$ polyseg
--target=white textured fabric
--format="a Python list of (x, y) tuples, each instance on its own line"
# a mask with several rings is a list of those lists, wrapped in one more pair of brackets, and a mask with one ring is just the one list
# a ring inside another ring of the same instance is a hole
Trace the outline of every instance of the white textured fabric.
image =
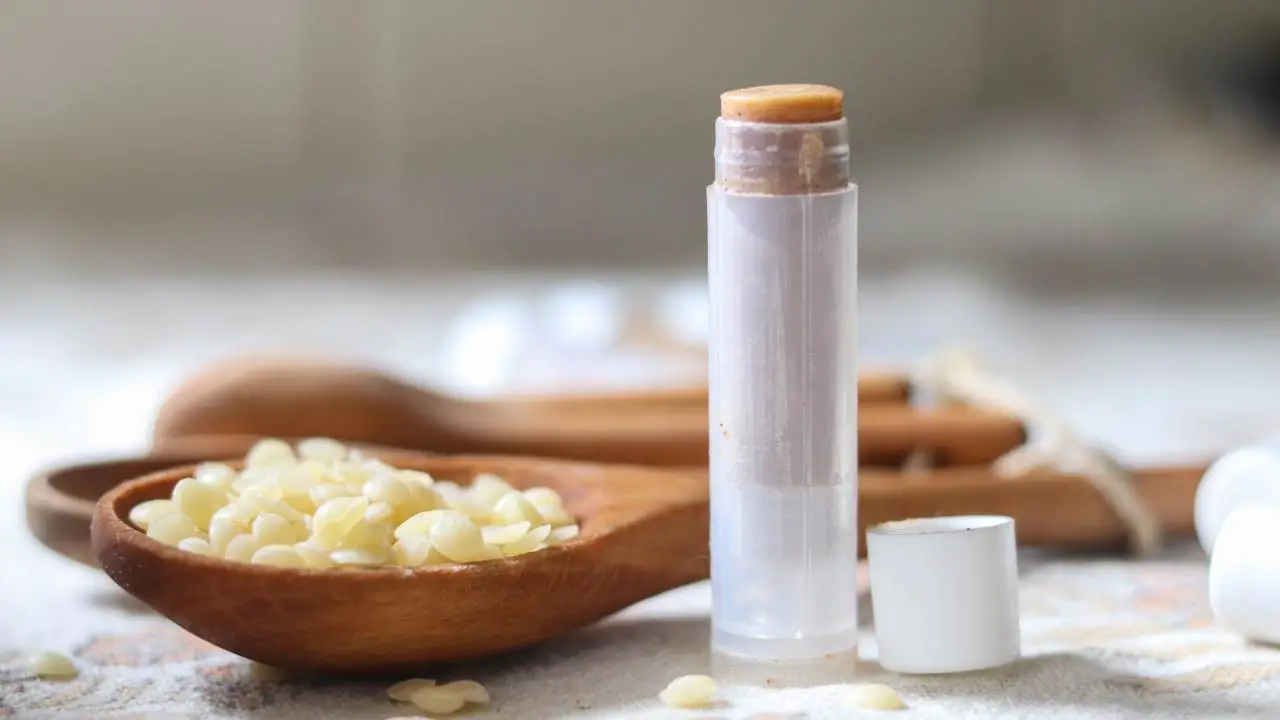
[[(202, 362), (231, 352), (309, 349), (357, 356), (410, 372), (423, 372), (440, 320), (468, 287), (465, 279), (442, 285), (312, 278), (148, 283), (116, 279), (43, 281), (11, 276), (0, 309), (0, 471), (6, 479), (0, 499), (0, 716), (39, 720), (146, 718), (366, 719), (412, 714), (386, 700), (383, 683), (256, 680), (245, 662), (197, 642), (127, 597), (102, 575), (55, 556), (27, 537), (22, 521), (22, 482), (36, 467), (96, 453), (136, 450), (144, 445), (148, 422), (165, 390)], [(1280, 366), (1280, 347), (1221, 350), (1223, 310), (1206, 309), (1190, 320), (1176, 308), (1110, 306), (1102, 328), (1091, 322), (1089, 307), (1042, 308), (956, 276), (864, 282), (864, 351), (871, 358), (895, 361), (921, 356), (946, 341), (961, 339), (982, 350), (1023, 386), (1044, 387), (1046, 400), (1132, 461), (1177, 460), (1250, 439), (1280, 421), (1247, 371)], [(943, 678), (902, 678), (869, 671), (865, 679), (886, 682), (901, 691), (911, 708), (908, 718), (1275, 717), (1280, 703), (1280, 650), (1249, 647), (1211, 624), (1204, 591), (1204, 561), (1189, 548), (1152, 561), (1023, 558), (1024, 662), (999, 672)], [(489, 685), (495, 703), (468, 718), (854, 718), (842, 685), (806, 690), (724, 689), (724, 706), (695, 714), (662, 708), (655, 695), (673, 676), (706, 670), (708, 594), (703, 584), (650, 600), (594, 628), (501, 660), (446, 670), (441, 678), (472, 677)], [(36, 682), (21, 665), (23, 652), (48, 648), (73, 655), (84, 672), (70, 683)], [(1070, 356), (1050, 346), (1064, 338), (1074, 345)], [(1193, 379), (1209, 375), (1222, 383), (1208, 389)]]

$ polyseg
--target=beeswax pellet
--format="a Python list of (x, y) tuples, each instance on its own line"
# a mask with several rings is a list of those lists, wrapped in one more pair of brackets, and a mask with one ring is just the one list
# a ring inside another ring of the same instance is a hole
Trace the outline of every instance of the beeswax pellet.
[(303, 459), (325, 462), (331, 462), (341, 460), (346, 456), (348, 451), (346, 446), (340, 442), (329, 438), (310, 438), (299, 442), (298, 447), (298, 453)]
[(151, 523), (159, 516), (178, 512), (176, 503), (168, 499), (158, 499), (140, 503), (130, 510), (128, 517), (131, 524), (143, 531), (147, 531)]
[(570, 525), (555, 528), (551, 531), (549, 541), (553, 544), (565, 542), (578, 536), (580, 532), (579, 526), (574, 525)]
[(395, 477), (402, 482), (411, 487), (418, 486), (426, 488), (431, 488), (434, 484), (434, 479), (430, 474), (422, 471), (409, 469), (395, 470)]
[(330, 556), (331, 551), (308, 542), (302, 542), (294, 545), (294, 548), (303, 559), (308, 567), (317, 568), (325, 568), (330, 567), (334, 564)]
[(208, 529), (211, 516), (225, 503), (225, 492), (218, 488), (198, 481), (194, 478), (187, 478), (178, 482), (172, 492), (172, 499), (182, 513), (192, 520), (197, 527), (203, 531)]
[(149, 526), (146, 534), (150, 537), (165, 544), (175, 546), (181, 541), (187, 538), (199, 536), (200, 532), (194, 523), (187, 517), (179, 513), (169, 513), (154, 519)]
[(660, 699), (666, 704), (673, 707), (688, 708), (694, 708), (705, 707), (711, 704), (714, 699), (716, 691), (716, 683), (714, 679), (705, 675), (687, 675), (674, 679), (659, 695)]
[(461, 694), (445, 690), (440, 686), (421, 688), (413, 692), (410, 697), (412, 703), (420, 709), (430, 714), (447, 715), (458, 711), (466, 704), (466, 700)]
[(296, 460), (296, 456), (291, 445), (279, 439), (263, 439), (253, 446), (246, 457), (246, 466), (250, 468), (286, 464)]
[(210, 545), (220, 554), (224, 554), (231, 540), (238, 535), (250, 533), (250, 526), (239, 521), (223, 518), (214, 518), (210, 524), (208, 536)]
[(390, 698), (399, 702), (411, 702), (412, 694), (418, 690), (436, 685), (436, 681), (431, 679), (417, 678), (402, 681), (395, 684), (388, 688), (387, 693)]
[(878, 710), (901, 710), (907, 707), (897, 692), (887, 685), (879, 684), (864, 684), (852, 686), (848, 692), (853, 705), (861, 709)]
[(450, 515), (457, 515), (456, 511), (446, 510), (432, 510), (416, 514), (402, 523), (394, 532), (395, 537), (399, 539), (417, 536), (429, 536), (432, 528), (441, 518)]
[(299, 540), (297, 532), (289, 522), (279, 515), (272, 513), (263, 513), (254, 520), (252, 527), (252, 534), (261, 546), (273, 545), (289, 545)]
[(339, 549), (330, 553), (330, 558), (334, 565), (343, 566), (379, 566), (387, 563), (389, 559), (388, 554), (380, 553), (374, 550), (360, 549)]
[(307, 564), (298, 551), (289, 545), (270, 545), (259, 548), (252, 556), (250, 561), (254, 564), (269, 565), (283, 567), (305, 567)]
[(366, 510), (364, 514), (364, 522), (379, 525), (389, 525), (394, 518), (395, 514), (393, 505), (387, 502), (378, 501), (380, 502), (373, 502)]
[(505, 557), (513, 557), (540, 549), (549, 538), (553, 528), (549, 525), (542, 525), (532, 529), (517, 541), (502, 546), (501, 549)]
[(176, 547), (181, 550), (207, 556), (215, 556), (218, 554), (208, 541), (197, 537), (190, 537), (184, 539), (177, 543)]
[(377, 475), (364, 483), (362, 487), (362, 493), (372, 503), (385, 503), (391, 505), (397, 505), (405, 502), (409, 499), (410, 491), (406, 485), (391, 475)]
[(513, 524), (526, 521), (533, 525), (542, 525), (545, 521), (535, 506), (520, 493), (515, 491), (511, 491), (502, 496), (500, 500), (494, 505), (493, 512), (503, 521), (509, 524)]
[(468, 680), (460, 680), (451, 682), (438, 686), (441, 690), (459, 694), (467, 703), (482, 704), (488, 704), (491, 698), (486, 688), (476, 681)]
[(236, 471), (230, 466), (224, 463), (214, 462), (206, 462), (197, 466), (193, 477), (199, 482), (225, 491), (230, 488), (231, 483), (237, 476)]
[(502, 546), (511, 544), (523, 538), (528, 534), (532, 527), (528, 521), (522, 521), (511, 525), (487, 527), (482, 529), (483, 537), (485, 542)]
[(479, 527), (468, 518), (455, 513), (442, 515), (432, 527), (430, 534), (432, 545), (445, 556), (456, 562), (470, 562), (485, 555), (485, 543)]
[(393, 552), (397, 564), (406, 567), (418, 567), (426, 564), (433, 550), (429, 538), (415, 536), (399, 540), (393, 545)]
[(337, 483), (326, 482), (322, 484), (316, 485), (309, 489), (309, 496), (313, 503), (317, 508), (332, 499), (349, 496), (349, 491), (344, 485)]
[(236, 536), (230, 540), (226, 548), (224, 556), (226, 559), (244, 562), (249, 562), (260, 547), (260, 545), (252, 535), (246, 534)]
[(41, 679), (66, 679), (73, 678), (78, 675), (78, 671), (74, 663), (67, 657), (59, 653), (48, 651), (43, 651), (34, 654), (28, 658), (27, 665), (31, 672)]
[(507, 493), (512, 492), (511, 486), (499, 477), (490, 473), (481, 473), (474, 478), (471, 485), (471, 493), (478, 502), (491, 507), (495, 506)]
[(366, 497), (352, 497), (336, 498), (319, 507), (313, 517), (313, 536), (327, 545), (336, 547), (346, 536), (363, 518), (364, 513), (369, 504)]

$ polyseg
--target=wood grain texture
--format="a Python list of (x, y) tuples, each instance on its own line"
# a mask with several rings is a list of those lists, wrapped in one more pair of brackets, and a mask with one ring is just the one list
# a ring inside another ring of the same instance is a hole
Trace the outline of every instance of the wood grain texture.
[[(859, 521), (862, 527), (888, 521), (940, 515), (1003, 514), (1016, 518), (1019, 543), (1025, 546), (1065, 550), (1123, 550), (1128, 540), (1126, 529), (1102, 496), (1081, 477), (1041, 472), (1019, 480), (999, 480), (989, 468), (945, 468), (926, 472), (904, 473), (869, 469), (860, 472)], [(89, 528), (96, 501), (111, 489), (157, 466), (172, 467), (174, 455), (71, 466), (38, 475), (28, 483), (27, 524), (35, 536), (50, 549), (78, 561), (97, 566), (97, 560), (89, 544)], [(1194, 532), (1193, 511), (1196, 488), (1208, 464), (1141, 470), (1135, 474), (1140, 492), (1169, 536), (1187, 536)], [(705, 478), (704, 468), (671, 469), (673, 473)]]
[(640, 600), (708, 576), (708, 531), (707, 482), (701, 477), (626, 466), (607, 466), (525, 458), (443, 457), (384, 454), (384, 459), (398, 466), (424, 470), (439, 478), (467, 482), (477, 472), (495, 472), (517, 487), (546, 486), (557, 490), (582, 526), (582, 535), (562, 545), (515, 558), (477, 564), (365, 570), (315, 570), (258, 566), (195, 555), (160, 544), (133, 528), (123, 519), (138, 502), (167, 496), (177, 480), (190, 474), (192, 467), (164, 471), (115, 487), (96, 505), (91, 532), (93, 551), (105, 571), (121, 588), (199, 637), (239, 655), (275, 666), (348, 674), (390, 672), (427, 663), (451, 662), (511, 651), (588, 625)]
[[(210, 367), (175, 390), (159, 411), (153, 434), (154, 447), (164, 451), (177, 439), (199, 436), (245, 435), (265, 437), (328, 436), (346, 440), (450, 454), (511, 454), (672, 467), (706, 464), (708, 443), (708, 416), (705, 392), (565, 398), (478, 402), (447, 397), (366, 368), (315, 360), (264, 359), (231, 361)], [(869, 374), (860, 381), (859, 456), (863, 465), (899, 466), (914, 450), (931, 451), (938, 465), (987, 463), (1025, 442), (1026, 430), (1016, 419), (963, 406), (918, 409), (906, 404), (910, 384), (901, 376)]]

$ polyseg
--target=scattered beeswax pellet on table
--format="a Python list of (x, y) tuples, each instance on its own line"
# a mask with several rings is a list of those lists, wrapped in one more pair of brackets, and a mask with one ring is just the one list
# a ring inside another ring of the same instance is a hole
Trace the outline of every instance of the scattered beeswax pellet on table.
[(888, 686), (881, 684), (863, 684), (853, 686), (850, 690), (850, 696), (854, 705), (860, 709), (877, 710), (901, 710), (907, 707), (898, 693)]
[(717, 687), (714, 679), (705, 675), (687, 675), (675, 679), (659, 694), (659, 698), (666, 704), (673, 707), (686, 708), (694, 708), (705, 707), (713, 702)]
[(451, 714), (458, 711), (466, 704), (466, 700), (461, 694), (448, 691), (438, 686), (421, 688), (412, 693), (411, 702), (420, 709), (427, 713), (443, 715)]
[(72, 661), (64, 655), (49, 651), (41, 651), (28, 658), (28, 667), (36, 676), (42, 679), (69, 679), (78, 676), (78, 670)]
[(419, 678), (412, 678), (397, 683), (388, 688), (387, 692), (388, 696), (394, 700), (401, 702), (410, 702), (413, 694), (415, 692), (426, 687), (431, 687), (436, 685), (436, 681), (431, 679)]

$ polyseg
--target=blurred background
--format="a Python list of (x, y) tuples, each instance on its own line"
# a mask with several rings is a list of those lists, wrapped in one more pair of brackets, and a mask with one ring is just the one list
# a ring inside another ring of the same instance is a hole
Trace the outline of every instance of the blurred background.
[(225, 0), (218, 2), (0, 0), (0, 449), (31, 459), (144, 444), (149, 420), (166, 391), (204, 361), (241, 352), (310, 352), (356, 358), (459, 393), (698, 382), (704, 321), (705, 204), (718, 93), (738, 86), (814, 81), (844, 88), (861, 199), (861, 345), (867, 364), (906, 366), (950, 343), (969, 344), (1099, 439), (1143, 460), (1213, 451), (1280, 425), (1265, 390), (1280, 359), (1274, 293), (1280, 268), (1280, 4), (1265, 0), (806, 0), (702, 0), (698, 2)]

